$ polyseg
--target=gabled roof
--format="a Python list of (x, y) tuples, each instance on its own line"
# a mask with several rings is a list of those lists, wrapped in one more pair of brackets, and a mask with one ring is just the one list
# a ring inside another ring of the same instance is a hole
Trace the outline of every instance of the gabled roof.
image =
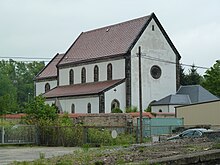
[(56, 78), (57, 76), (57, 70), (56, 65), (57, 65), (64, 55), (65, 54), (61, 54), (57, 53), (51, 61), (39, 72), (35, 78), (35, 80), (47, 79), (50, 78)]
[(45, 97), (48, 99), (49, 98), (67, 97), (72, 96), (77, 96), (92, 95), (99, 94), (99, 93), (112, 88), (125, 81), (123, 80), (125, 79), (120, 79), (118, 80), (113, 80), (100, 82), (96, 82), (79, 84), (63, 86), (56, 87), (43, 95)]
[(76, 40), (71, 46), (65, 54), (65, 55), (58, 65), (59, 66), (71, 63), (81, 62), (83, 61), (94, 60), (98, 58), (106, 58), (124, 55), (128, 53), (131, 50), (142, 34), (151, 20), (154, 19), (171, 47), (178, 57), (181, 58), (178, 52), (172, 43), (159, 21), (156, 17), (154, 13), (151, 14), (147, 16), (135, 19), (121, 23), (104, 27), (97, 29), (81, 33), (79, 37)]
[(177, 94), (182, 94), (189, 95), (190, 99), (192, 103), (196, 103), (210, 101), (214, 100), (218, 100), (218, 97), (217, 97), (212, 94), (207, 90), (201, 86), (199, 85), (190, 85), (186, 86), (181, 86), (177, 92)]
[(190, 99), (188, 95), (174, 94), (176, 95), (170, 95), (157, 101), (152, 103), (151, 105), (184, 105), (191, 104), (191, 103)]

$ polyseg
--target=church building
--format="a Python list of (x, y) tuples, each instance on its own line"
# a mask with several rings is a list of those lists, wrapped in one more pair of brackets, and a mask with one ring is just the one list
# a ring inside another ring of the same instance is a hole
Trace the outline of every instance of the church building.
[(139, 64), (138, 56), (139, 46), (141, 49), (141, 63), (142, 85), (142, 106), (145, 110), (151, 102), (162, 98), (170, 94), (174, 94), (179, 86), (179, 65), (180, 55), (154, 13), (150, 15), (120, 23), (81, 33), (78, 37), (64, 54), (57, 54), (39, 74), (35, 77), (35, 91), (36, 95), (43, 94), (48, 104), (55, 103), (61, 111), (71, 113), (111, 113), (113, 109), (118, 108), (125, 112), (126, 107), (139, 106)]

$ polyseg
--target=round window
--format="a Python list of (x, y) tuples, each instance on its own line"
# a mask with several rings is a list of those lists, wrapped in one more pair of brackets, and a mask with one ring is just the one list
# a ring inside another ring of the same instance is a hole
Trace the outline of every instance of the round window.
[(159, 79), (161, 76), (161, 74), (162, 72), (160, 67), (156, 65), (154, 65), (153, 67), (152, 65), (150, 72), (151, 72), (151, 76), (155, 79)]

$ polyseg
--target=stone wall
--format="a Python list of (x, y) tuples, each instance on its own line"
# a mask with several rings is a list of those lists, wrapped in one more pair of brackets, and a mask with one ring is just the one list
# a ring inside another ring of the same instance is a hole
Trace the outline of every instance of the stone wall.
[(133, 124), (132, 117), (131, 115), (124, 113), (119, 113), (115, 114), (112, 113), (108, 114), (87, 114), (75, 116), (69, 116), (73, 119), (74, 123), (81, 123), (87, 126), (119, 126), (123, 127), (132, 125)]

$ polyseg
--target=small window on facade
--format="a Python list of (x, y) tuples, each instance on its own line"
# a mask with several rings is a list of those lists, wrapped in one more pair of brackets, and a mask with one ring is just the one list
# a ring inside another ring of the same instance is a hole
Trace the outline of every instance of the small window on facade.
[(83, 67), (81, 71), (81, 83), (86, 83), (86, 69)]
[(97, 65), (94, 67), (94, 82), (98, 82), (99, 80), (99, 69)]
[(160, 110), (159, 108), (159, 112), (162, 112), (161, 108)]
[(47, 83), (45, 85), (45, 93), (49, 91), (50, 89), (50, 85), (51, 84)]
[(72, 104), (71, 109), (71, 113), (75, 113), (75, 106), (76, 105)]
[(88, 103), (87, 108), (87, 113), (91, 113), (91, 103)]
[(74, 84), (74, 73), (72, 69), (69, 71), (69, 82), (70, 86), (72, 84)]
[(154, 25), (152, 25), (152, 31), (156, 30), (155, 29)]
[(111, 63), (107, 65), (107, 80), (112, 80), (112, 64)]

